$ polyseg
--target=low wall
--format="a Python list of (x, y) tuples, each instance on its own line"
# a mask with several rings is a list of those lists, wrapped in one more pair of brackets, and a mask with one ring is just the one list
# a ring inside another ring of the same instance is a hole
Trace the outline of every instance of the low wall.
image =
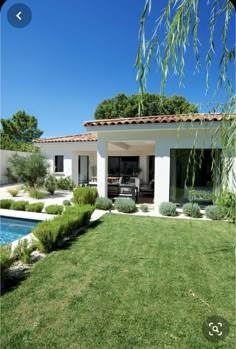
[(7, 176), (7, 168), (9, 167), (8, 160), (12, 155), (16, 153), (20, 156), (26, 156), (30, 154), (30, 152), (13, 151), (7, 150), (0, 150), (0, 185), (10, 184), (11, 183), (8, 177)]

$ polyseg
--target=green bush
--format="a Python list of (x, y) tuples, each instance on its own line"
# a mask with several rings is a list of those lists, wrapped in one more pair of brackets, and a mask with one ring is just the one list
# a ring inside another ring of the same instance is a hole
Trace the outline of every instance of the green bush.
[(66, 198), (63, 202), (63, 205), (66, 206), (71, 206), (71, 201), (70, 200), (66, 200)]
[(73, 192), (74, 203), (76, 204), (83, 205), (89, 204), (94, 205), (96, 200), (97, 195), (97, 191), (96, 188), (92, 187), (77, 187)]
[(61, 190), (64, 190), (71, 191), (75, 188), (75, 184), (70, 176), (62, 178), (57, 179), (57, 188)]
[(61, 215), (63, 211), (64, 208), (63, 205), (59, 205), (55, 204), (57, 205), (50, 205), (45, 208), (46, 213), (51, 214), (57, 215)]
[(15, 210), (24, 211), (26, 210), (26, 206), (30, 203), (27, 201), (13, 201), (11, 207), (11, 209)]
[(94, 211), (95, 207), (90, 205), (84, 205), (82, 206), (76, 205), (72, 207), (66, 207), (64, 214), (65, 215), (80, 215), (81, 213), (83, 214), (83, 218), (82, 223), (83, 225), (87, 225), (89, 223), (91, 216)]
[(36, 228), (33, 229), (32, 234), (37, 238), (39, 243), (38, 242), (37, 246), (42, 252), (46, 252), (47, 253), (52, 251), (56, 249), (60, 240), (63, 238), (63, 227), (61, 223), (55, 218), (55, 219), (48, 221), (44, 221), (38, 224)]
[(136, 207), (135, 201), (130, 198), (117, 198), (115, 201), (115, 207), (119, 212), (128, 213), (132, 213), (136, 211), (137, 210)]
[(63, 215), (56, 217), (52, 220), (39, 223), (32, 231), (33, 235), (38, 239), (38, 248), (42, 251), (47, 253), (56, 249), (65, 237), (69, 237), (73, 233), (80, 228), (88, 224), (89, 220), (94, 209), (91, 205), (87, 205), (79, 207), (77, 206), (71, 207), (67, 207)]
[(26, 207), (26, 211), (33, 212), (42, 212), (42, 211), (44, 207), (44, 203), (40, 203), (40, 202), (38, 203), (32, 203), (27, 205)]
[(53, 175), (48, 175), (45, 181), (44, 186), (47, 191), (48, 192), (53, 195), (55, 191), (57, 188), (57, 180), (55, 176)]
[(15, 200), (9, 199), (3, 199), (1, 200), (0, 201), (0, 208), (5, 209), (10, 209), (12, 204), (14, 201)]
[(171, 202), (162, 202), (160, 205), (159, 210), (160, 214), (162, 214), (164, 216), (176, 216), (177, 212), (176, 214), (176, 204), (175, 204)]
[(6, 277), (6, 273), (9, 267), (14, 263), (14, 259), (11, 255), (11, 249), (10, 245), (6, 245), (8, 246), (0, 246), (0, 263), (1, 275), (1, 279), (2, 285), (1, 283), (1, 288), (3, 288), (4, 282)]
[(100, 197), (96, 199), (95, 203), (95, 207), (98, 209), (104, 210), (108, 210), (112, 208), (112, 200), (104, 197)]
[(216, 201), (216, 205), (225, 209), (227, 218), (232, 220), (235, 221), (236, 217), (236, 194), (232, 192), (227, 191), (223, 191), (217, 198)]
[(148, 205), (145, 204), (141, 204), (139, 207), (142, 212), (148, 212)]
[(212, 205), (211, 206), (207, 206), (205, 210), (206, 216), (206, 217), (211, 219), (214, 220), (221, 220), (225, 218), (227, 214), (226, 210), (223, 208), (218, 206)]
[(184, 203), (183, 209), (183, 213), (187, 216), (193, 217), (196, 218), (200, 217), (200, 208), (198, 204), (196, 203), (186, 203), (185, 205)]
[(39, 184), (39, 183), (43, 183), (47, 175), (48, 170), (49, 166), (47, 158), (43, 154), (37, 151), (25, 156), (19, 156), (18, 154), (14, 154), (10, 157), (8, 161), (10, 170), (13, 176), (14, 176), (20, 181), (32, 188), (36, 188)]
[(14, 256), (18, 261), (19, 259), (22, 263), (29, 264), (30, 262), (30, 258), (32, 250), (32, 247), (29, 247), (26, 239), (23, 239), (19, 241), (15, 249), (14, 250)]
[(8, 189), (8, 194), (9, 192), (12, 197), (16, 197), (19, 193), (20, 192), (20, 188), (10, 188), (12, 189)]
[(28, 192), (30, 197), (37, 199), (42, 199), (46, 197), (47, 197), (47, 193), (36, 189), (27, 189)]

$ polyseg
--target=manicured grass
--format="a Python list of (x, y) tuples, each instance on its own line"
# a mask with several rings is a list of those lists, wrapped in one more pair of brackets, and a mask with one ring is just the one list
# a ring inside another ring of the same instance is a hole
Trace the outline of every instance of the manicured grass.
[[(234, 236), (234, 227), (224, 222), (193, 221), (107, 214), (96, 227), (90, 229), (76, 240), (68, 249), (54, 252), (35, 265), (28, 278), (15, 289), (2, 295), (1, 320), (1, 330), (2, 348), (17, 349), (29, 348), (118, 349), (130, 349), (135, 348), (146, 349), (177, 349), (234, 348), (234, 253), (231, 247)], [(204, 320), (211, 315), (221, 315), (231, 324), (229, 336), (222, 342), (217, 344), (209, 342), (203, 337), (201, 328)]]

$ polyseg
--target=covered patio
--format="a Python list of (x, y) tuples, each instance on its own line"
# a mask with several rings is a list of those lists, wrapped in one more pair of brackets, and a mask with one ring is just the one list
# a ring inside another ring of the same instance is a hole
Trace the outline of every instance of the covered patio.
[[(183, 150), (182, 160), (193, 148), (202, 152), (205, 150), (205, 154), (213, 149), (220, 149), (220, 140), (212, 142), (212, 136), (216, 129), (219, 125), (220, 115), (198, 114), (199, 115), (157, 117), (148, 117), (98, 120), (89, 121), (84, 123), (88, 131), (96, 135), (97, 139), (97, 188), (100, 197), (108, 197), (108, 180), (109, 156), (111, 156), (111, 146), (121, 149), (117, 152), (130, 156), (139, 155), (141, 171), (140, 175), (140, 179), (147, 186), (150, 182), (150, 169), (148, 160), (153, 156), (153, 173), (154, 205), (157, 210), (161, 203), (172, 200), (178, 202), (177, 177), (176, 175), (179, 170), (176, 154)], [(212, 174), (207, 173), (202, 181), (204, 190), (212, 190), (213, 183), (207, 183), (207, 179), (212, 179)], [(209, 172), (209, 167), (206, 160), (205, 170)], [(184, 184), (182, 183), (182, 196), (184, 196)], [(186, 178), (186, 172), (182, 176)]]

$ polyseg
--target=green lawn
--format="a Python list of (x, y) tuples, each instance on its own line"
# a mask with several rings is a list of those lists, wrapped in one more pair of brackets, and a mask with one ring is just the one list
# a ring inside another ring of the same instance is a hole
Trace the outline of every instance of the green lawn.
[[(1, 316), (1, 348), (21, 349), (28, 348), (35, 349), (39, 348), (112, 349), (130, 349), (135, 348), (146, 349), (193, 349), (234, 348), (234, 283), (235, 279), (234, 266), (234, 253), (231, 247), (234, 236), (234, 226), (223, 222), (195, 221), (131, 216), (123, 215), (107, 214), (96, 227), (91, 228), (68, 248), (52, 253), (35, 265), (26, 279), (13, 290), (2, 295)], [(229, 336), (223, 342), (216, 344), (209, 342), (203, 337), (201, 328), (204, 320), (211, 315), (221, 315), (231, 324)]]

